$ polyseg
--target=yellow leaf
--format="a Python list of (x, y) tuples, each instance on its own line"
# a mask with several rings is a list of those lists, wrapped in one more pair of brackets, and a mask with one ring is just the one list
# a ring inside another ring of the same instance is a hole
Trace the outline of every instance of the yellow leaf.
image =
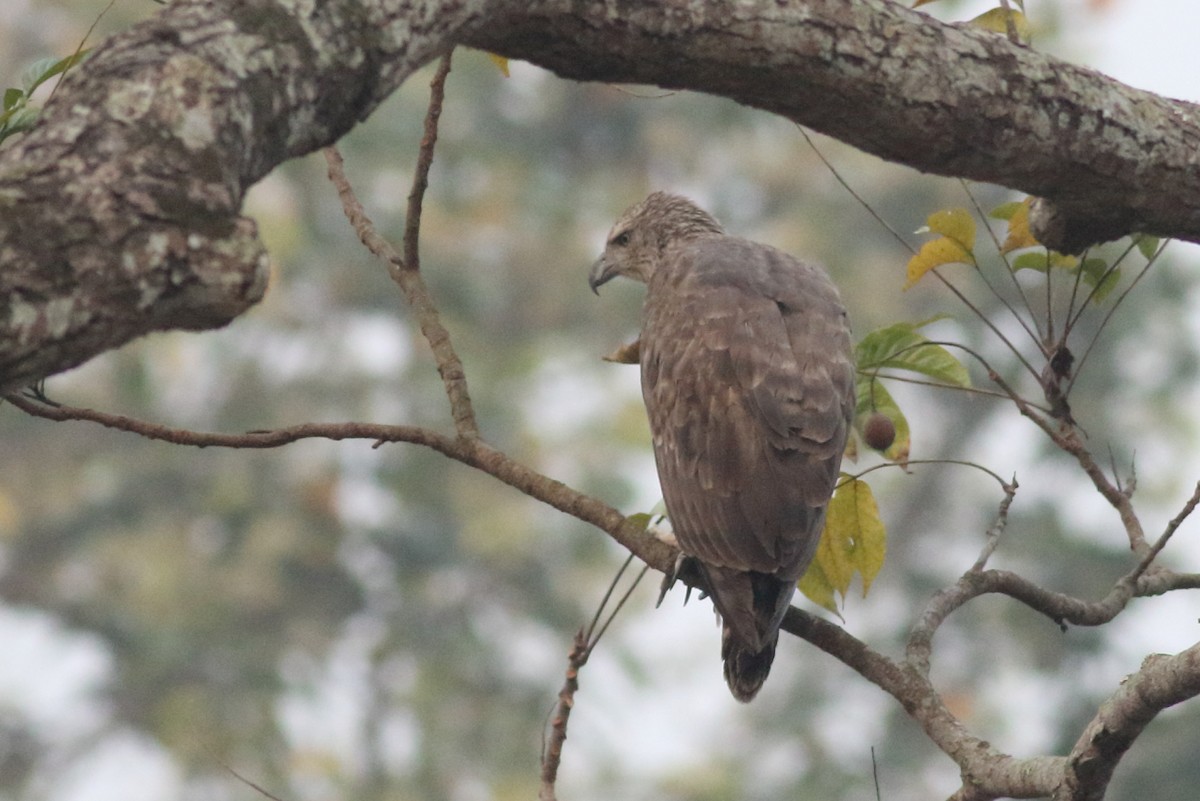
[(492, 53), (487, 53), (488, 56), (492, 61), (500, 70), (505, 78), (510, 77), (509, 63), (509, 59)]
[(1007, 18), (1010, 14), (1019, 42), (1029, 42), (1031, 34), (1031, 27), (1025, 15), (1018, 11), (1004, 9), (997, 7), (981, 14), (968, 22), (970, 25), (1004, 35), (1008, 34)]
[(1029, 212), (1032, 198), (1027, 198), (1018, 205), (1008, 220), (1008, 229), (1005, 241), (1002, 246), (1001, 253), (1006, 254), (1015, 250), (1037, 246), (1040, 244), (1033, 236), (1029, 228)]
[(605, 361), (623, 364), (638, 364), (640, 360), (640, 339), (628, 344), (621, 345), (611, 353), (601, 358)]
[(852, 533), (851, 520), (847, 519), (844, 499), (849, 497), (842, 487), (836, 492), (828, 507), (825, 523), (815, 559), (833, 589), (844, 596), (853, 578), (854, 568), (850, 560), (850, 552), (852, 548)]
[(815, 559), (798, 583), (798, 588), (805, 597), (820, 606), (840, 616), (835, 597), (835, 592), (819, 563)]
[(951, 263), (973, 263), (973, 258), (970, 252), (957, 241), (948, 237), (943, 236), (924, 244), (918, 253), (911, 257), (907, 265), (907, 280), (903, 289), (909, 289), (922, 277), (928, 272), (936, 267)]
[(886, 556), (886, 531), (880, 518), (878, 508), (869, 485), (857, 479), (839, 489), (841, 494), (849, 494), (852, 499), (854, 533), (852, 537), (852, 545), (848, 559), (862, 578), (864, 598), (866, 596), (873, 581), (882, 567)]
[(935, 211), (927, 219), (926, 223), (929, 230), (942, 235), (958, 243), (968, 252), (973, 252), (976, 233), (975, 221), (969, 212), (963, 208), (955, 208)]
[(802, 592), (813, 601), (828, 609), (836, 611), (835, 594), (845, 596), (855, 573), (862, 576), (864, 597), (883, 564), (886, 553), (886, 532), (880, 519), (878, 509), (869, 486), (861, 480), (849, 479), (837, 489), (828, 507), (825, 526), (815, 559), (799, 585)]

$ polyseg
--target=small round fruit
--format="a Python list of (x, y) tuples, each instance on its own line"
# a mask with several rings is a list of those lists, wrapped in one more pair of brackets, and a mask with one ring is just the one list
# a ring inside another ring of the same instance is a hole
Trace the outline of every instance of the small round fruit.
[(893, 422), (885, 415), (879, 412), (873, 412), (866, 420), (863, 429), (863, 440), (870, 447), (878, 451), (886, 451), (895, 441), (896, 430)]

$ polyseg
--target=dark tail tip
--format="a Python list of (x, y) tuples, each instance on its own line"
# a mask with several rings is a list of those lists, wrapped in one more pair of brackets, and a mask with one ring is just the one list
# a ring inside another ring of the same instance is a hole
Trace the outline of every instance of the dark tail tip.
[(723, 649), (724, 667), (724, 674), (731, 693), (739, 701), (745, 703), (753, 699), (760, 689), (768, 676), (775, 654), (775, 640), (770, 641), (762, 650), (752, 651), (733, 641), (726, 630), (726, 638)]

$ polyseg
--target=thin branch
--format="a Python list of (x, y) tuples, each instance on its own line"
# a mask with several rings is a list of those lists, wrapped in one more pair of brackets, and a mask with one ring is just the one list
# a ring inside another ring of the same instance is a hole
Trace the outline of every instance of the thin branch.
[[(978, 307), (973, 303), (936, 268), (929, 271), (966, 306), (1007, 348), (1036, 380), (1039, 379), (1039, 374), (1026, 359), (1020, 351)], [(1042, 343), (1037, 343), (1040, 349)]]
[[(988, 222), (988, 216), (983, 210), (964, 179), (960, 178), (958, 180), (994, 245), (998, 254), (1005, 266), (1005, 270), (1036, 327), (1037, 318), (1027, 297), (1012, 269), (1001, 243)], [(1032, 341), (1044, 350), (1041, 332), (1030, 329), (1024, 318), (990, 282), (976, 261), (974, 265), (977, 274), (992, 294), (1010, 313), (1026, 332)]]
[[(1074, 327), (1102, 287), (1103, 283), (1118, 269), (1120, 265), (1132, 252), (1136, 246), (1136, 242), (1131, 241), (1113, 262), (1090, 287), (1087, 295), (1075, 312), (1074, 317), (1069, 319), (1064, 337)], [(1080, 268), (1082, 272), (1082, 259)], [(1150, 265), (1148, 263), (1143, 270)]]
[(331, 182), (335, 185), (345, 213), (364, 245), (388, 265), (389, 273), (401, 289), (417, 317), (420, 328), (432, 351), (449, 400), (456, 431), (460, 437), (473, 438), (479, 434), (462, 363), (453, 347), (449, 333), (442, 324), (437, 309), (417, 267), (416, 260), (421, 202), (436, 139), (436, 124), (440, 115), (443, 83), (449, 70), (449, 54), (444, 58), (434, 79), (431, 102), (426, 121), (426, 133), (422, 141), (412, 192), (409, 199), (409, 216), (406, 222), (405, 249), (411, 263), (401, 256), (389, 242), (379, 235), (346, 177), (342, 158), (335, 147), (328, 147), (324, 151)]
[(852, 188), (848, 182), (816, 146), (814, 142), (804, 127), (797, 123), (796, 126), (800, 133), (814, 153), (830, 172), (838, 183), (906, 250), (911, 254), (916, 254), (916, 249), (879, 214), (874, 209), (871, 205)]
[[(890, 373), (874, 373), (876, 378), (947, 390), (962, 392), (968, 394), (1005, 400), (1011, 400), (1010, 394), (994, 390), (990, 390), (972, 386), (963, 386), (916, 378)], [(1049, 408), (1030, 401), (1026, 401), (1030, 407), (1047, 414), (1052, 413)]]
[(887, 468), (893, 468), (904, 469), (912, 465), (954, 465), (970, 467), (985, 473), (997, 481), (1003, 488), (1007, 489), (1009, 485), (995, 472), (977, 463), (964, 460), (950, 459), (920, 459), (907, 461), (902, 464), (895, 462), (886, 462), (869, 467), (855, 474), (848, 474), (849, 478), (836, 484), (835, 490), (852, 480), (858, 479), (874, 471)]
[[(1098, 341), (1101, 334), (1111, 318), (1124, 300), (1146, 274), (1170, 242), (1164, 243), (1147, 262), (1131, 283), (1116, 299), (1103, 318), (1098, 329), (1075, 366), (1074, 371), (1065, 394), (1069, 394), (1087, 359)], [(1081, 315), (1091, 297), (1081, 305), (1077, 317)]]
[(1065, 318), (1067, 322), (1064, 326), (1064, 330), (1062, 341), (1065, 343), (1070, 334), (1071, 328), (1071, 320), (1075, 318), (1075, 304), (1078, 299), (1079, 291), (1082, 281), (1083, 271), (1082, 266), (1086, 261), (1090, 252), (1090, 248), (1083, 251), (1079, 256), (1079, 269), (1075, 270), (1071, 293), (1068, 304)]
[(985, 536), (985, 544), (977, 560), (970, 570), (974, 572), (981, 572), (997, 547), (1007, 524), (1008, 512), (1018, 487), (1018, 483), (1015, 477), (1008, 483), (1001, 482), (1004, 490), (1005, 496), (1000, 503), (996, 520), (988, 530)]
[(555, 786), (571, 712), (574, 706), (575, 695), (579, 688), (578, 675), (600, 640), (644, 576), (648, 566), (643, 568), (624, 593), (597, 631), (597, 625), (622, 576), (634, 558), (632, 553), (625, 561), (609, 585), (590, 624), (576, 633), (569, 656), (565, 679), (552, 714), (550, 735), (543, 744), (542, 757), (541, 785), (539, 791), (539, 801), (556, 801)]
[(574, 697), (579, 687), (578, 673), (587, 660), (590, 649), (585, 631), (581, 628), (576, 634), (569, 654), (565, 680), (559, 694), (551, 719), (551, 733), (543, 748), (541, 763), (541, 782), (538, 795), (539, 801), (556, 801), (555, 786), (570, 715), (574, 705)]
[(419, 255), (419, 236), (424, 194), (428, 186), (428, 176), (432, 163), (438, 135), (438, 125), (444, 101), (445, 83), (451, 68), (452, 50), (443, 56), (431, 81), (431, 95), (424, 123), (424, 129), (408, 201), (404, 235), (404, 264), (407, 269), (415, 271), (420, 270)]
[(90, 409), (41, 403), (14, 392), (3, 399), (29, 414), (53, 421), (86, 421), (156, 440), (193, 447), (274, 448), (305, 439), (349, 440), (359, 439), (373, 442), (375, 447), (388, 442), (406, 442), (430, 448), (456, 461), (480, 470), (531, 497), (605, 531), (620, 544), (656, 570), (665, 572), (673, 566), (677, 551), (659, 540), (606, 504), (538, 472), (492, 448), (479, 438), (450, 437), (422, 427), (359, 423), (309, 423), (269, 430), (230, 434), (189, 431)]
[(1191, 496), (1177, 515), (1168, 524), (1163, 533), (1146, 553), (1132, 575), (1135, 580), (1141, 576), (1150, 566), (1153, 561), (1166, 545), (1179, 527), (1194, 511), (1200, 501), (1200, 482), (1198, 482)]

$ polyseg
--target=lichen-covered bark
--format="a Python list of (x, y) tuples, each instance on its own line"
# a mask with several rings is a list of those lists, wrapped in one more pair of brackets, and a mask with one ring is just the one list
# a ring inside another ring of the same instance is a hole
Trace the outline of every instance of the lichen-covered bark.
[(651, 4), (626, 0), (176, 0), (152, 20), (108, 41), (63, 83), (36, 129), (0, 153), (0, 392), (10, 391), (152, 330), (223, 326), (264, 293), (265, 259), (252, 222), (237, 216), (246, 188), (278, 163), (336, 140), (416, 69), (459, 41), (531, 61), (574, 79), (645, 83), (717, 93), (788, 117), (881, 156), (932, 172), (1000, 183), (1041, 196), (1033, 221), (1047, 244), (1067, 250), (1136, 230), (1200, 241), (1200, 115), (1196, 106), (1141, 92), (979, 30), (945, 25), (888, 0), (808, 0), (804, 2), (688, 0)]
[(437, 55), (478, 11), (479, 2), (241, 2), (172, 2), (159, 16), (102, 44), (91, 59), (71, 74), (48, 104), (37, 128), (0, 152), (0, 393), (77, 365), (99, 353), (154, 330), (214, 328), (225, 324), (263, 297), (268, 264), (253, 221), (238, 215), (245, 190), (277, 164), (336, 140), (389, 94), (414, 69)]
[[(886, 0), (477, 0), (174, 0), (156, 18), (108, 41), (60, 87), (35, 130), (0, 150), (0, 395), (150, 331), (222, 326), (259, 299), (265, 290), (266, 258), (252, 222), (238, 215), (245, 190), (276, 165), (338, 139), (420, 66), (459, 42), (534, 62), (575, 79), (638, 82), (711, 92), (794, 119), (881, 156), (928, 171), (997, 182), (1036, 194), (1044, 242), (1066, 248), (1139, 230), (1200, 241), (1200, 127), (1195, 106), (1140, 92), (986, 33), (942, 24)], [(1200, 647), (1147, 661), (1099, 711), (1069, 756), (1014, 759), (974, 736), (946, 709), (928, 677), (933, 635), (940, 622), (969, 599), (999, 591), (1057, 620), (1084, 624), (1111, 619), (1131, 597), (1194, 584), (1196, 577), (1143, 573), (1149, 560), (1115, 586), (1111, 597), (1089, 604), (1049, 593), (1001, 571), (974, 572), (931, 600), (901, 663), (883, 656), (835, 626), (792, 609), (784, 627), (824, 649), (895, 697), (964, 773), (958, 800), (1049, 796), (1066, 801), (1100, 798), (1120, 757), (1159, 710), (1200, 694)], [(546, 480), (489, 450), (461, 420), (457, 440), (415, 429), (393, 429), (394, 439), (431, 446), (607, 531), (649, 564), (666, 570), (673, 554), (614, 511)], [(1135, 551), (1148, 548), (1124, 490), (1111, 484), (1083, 447), (1046, 423), (1045, 430), (1062, 450), (1076, 457), (1127, 526)], [(120, 417), (91, 414), (103, 424), (197, 445), (269, 446), (280, 437), (165, 434)], [(382, 432), (315, 426), (279, 433), (288, 441), (305, 436), (389, 438)], [(17, 398), (14, 402), (51, 418), (68, 412)]]
[(1002, 184), (1046, 199), (1033, 222), (1044, 243), (1067, 251), (1139, 231), (1200, 242), (1200, 106), (1133, 89), (1098, 73), (1010, 43), (1005, 37), (967, 26), (945, 25), (890, 0), (805, 0), (801, 2), (675, 2), (668, 14), (641, 2), (543, 1), (468, 35), (470, 44), (517, 58), (528, 59), (573, 79), (647, 83), (714, 93), (779, 114), (879, 156), (929, 172)]

